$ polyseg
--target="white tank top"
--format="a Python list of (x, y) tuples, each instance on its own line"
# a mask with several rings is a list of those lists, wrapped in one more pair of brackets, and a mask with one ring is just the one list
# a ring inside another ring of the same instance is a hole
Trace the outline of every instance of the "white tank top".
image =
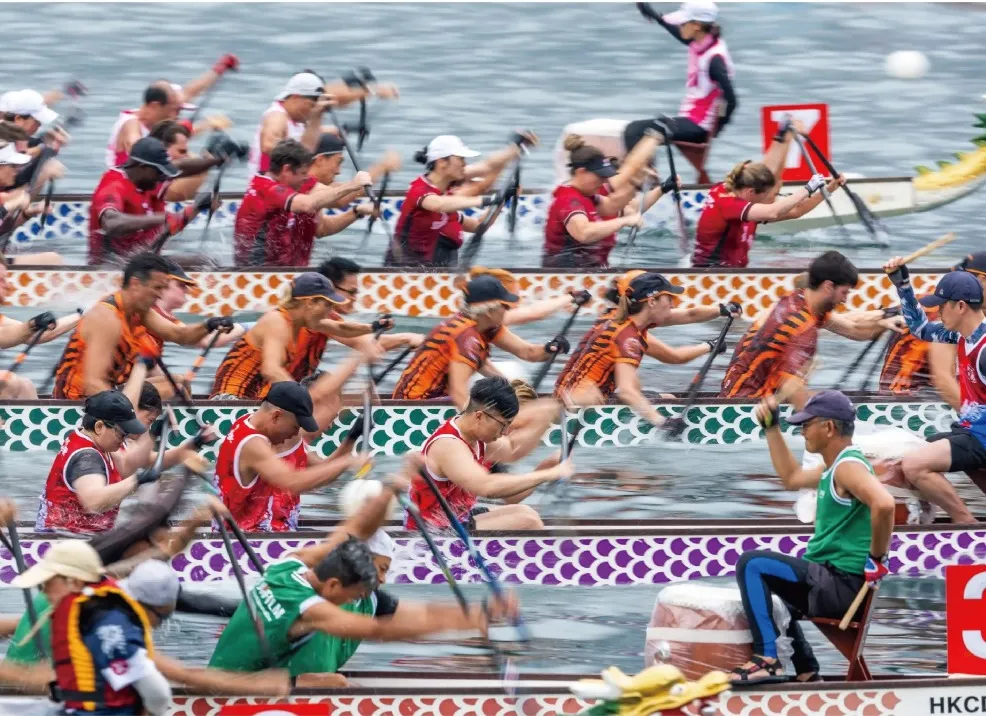
[[(106, 167), (109, 169), (119, 166), (127, 160), (128, 156), (128, 152), (118, 149), (118, 143), (120, 132), (124, 124), (128, 121), (136, 118), (137, 109), (133, 109), (121, 111), (111, 130), (105, 157)], [(141, 134), (141, 137), (146, 137), (151, 130), (138, 122)]]
[(269, 163), (269, 155), (261, 153), (261, 137), (264, 121), (270, 113), (284, 113), (288, 121), (288, 138), (300, 140), (305, 130), (305, 122), (294, 122), (287, 114), (280, 101), (274, 101), (263, 113), (261, 120), (251, 144), (249, 158), (249, 171), (254, 174), (267, 171)]

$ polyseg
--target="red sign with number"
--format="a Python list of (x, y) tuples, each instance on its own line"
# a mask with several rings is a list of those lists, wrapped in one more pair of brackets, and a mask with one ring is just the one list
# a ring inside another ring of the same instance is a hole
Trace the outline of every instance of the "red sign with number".
[(220, 716), (327, 716), (331, 713), (330, 702), (321, 703), (290, 703), (261, 705), (253, 704), (228, 704), (223, 706), (220, 712)]
[[(769, 105), (761, 108), (762, 141), (765, 154), (769, 148), (781, 120), (787, 115), (803, 124), (805, 131), (826, 157), (831, 157), (830, 150), (828, 116), (828, 105), (824, 104)], [(807, 181), (813, 175), (810, 166), (805, 160), (797, 143), (793, 140), (789, 147), (782, 176), (785, 181)], [(823, 164), (807, 143), (805, 145), (817, 170), (824, 175), (828, 174)]]
[(980, 675), (986, 675), (986, 565), (956, 565), (945, 568), (946, 598), (947, 667), (949, 673)]

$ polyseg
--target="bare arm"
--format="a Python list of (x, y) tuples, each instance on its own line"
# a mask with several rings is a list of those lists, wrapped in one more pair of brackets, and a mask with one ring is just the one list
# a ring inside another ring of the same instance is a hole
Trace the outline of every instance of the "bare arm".
[(465, 166), (464, 177), (467, 181), (476, 178), (487, 177), (491, 175), (495, 178), (504, 168), (510, 162), (517, 158), (520, 154), (519, 148), (514, 144), (510, 144), (508, 147), (488, 154), (481, 160)]
[(141, 126), (139, 121), (136, 117), (132, 117), (123, 123), (118, 134), (118, 143), (123, 152), (129, 154), (133, 145), (142, 138)]
[(192, 689), (197, 693), (221, 695), (239, 695), (284, 697), (291, 693), (290, 673), (285, 669), (272, 669), (248, 673), (232, 672), (213, 668), (188, 666), (157, 651), (153, 657), (153, 661), (164, 676), (171, 681)]
[[(817, 487), (825, 466), (820, 466), (807, 470), (803, 470), (800, 462), (796, 459), (787, 445), (777, 424), (764, 430), (770, 454), (772, 464), (786, 490), (794, 490), (806, 488), (813, 489)], [(762, 416), (770, 411), (766, 406), (775, 404), (772, 398), (762, 402), (757, 408), (757, 413)]]
[(7, 349), (25, 343), (30, 340), (33, 334), (28, 323), (15, 320), (6, 317), (0, 324), (0, 348)]
[(191, 324), (170, 321), (153, 310), (147, 312), (143, 317), (145, 326), (153, 333), (162, 339), (181, 345), (194, 345), (198, 343), (208, 334), (206, 322)]
[(581, 213), (571, 216), (565, 224), (567, 232), (578, 242), (582, 244), (591, 244), (596, 243), (625, 227), (636, 223), (638, 215), (633, 213), (611, 219), (599, 221), (590, 221), (586, 215)]
[(519, 425), (515, 422), (509, 435), (500, 438), (487, 447), (487, 457), (492, 462), (514, 462), (523, 458), (535, 449), (540, 443), (542, 436), (559, 413), (560, 403), (553, 399), (539, 399), (522, 407), (523, 422)]
[(835, 313), (831, 313), (823, 328), (841, 336), (858, 341), (870, 340), (877, 337), (884, 332), (885, 328), (879, 323), (879, 319), (874, 320), (867, 314), (858, 314), (854, 317)]
[(659, 144), (659, 139), (656, 132), (648, 132), (634, 147), (621, 163), (618, 173), (609, 180), (613, 189), (618, 191), (631, 184), (633, 179), (648, 163), (653, 156)]
[(867, 466), (857, 460), (844, 460), (837, 465), (834, 476), (837, 485), (852, 494), (855, 498), (870, 507), (871, 537), (870, 554), (880, 558), (888, 554), (893, 528), (895, 505), (894, 498)]
[(170, 182), (165, 193), (165, 198), (170, 202), (180, 202), (192, 200), (200, 189), (205, 181), (207, 174), (203, 172), (195, 175), (177, 178)]
[(189, 102), (200, 95), (216, 83), (220, 75), (214, 71), (210, 69), (182, 86), (182, 94), (186, 102)]
[(614, 374), (619, 399), (632, 408), (636, 412), (654, 425), (661, 425), (664, 421), (640, 390), (640, 385), (636, 367), (629, 363), (620, 362), (615, 365)]
[(672, 309), (668, 319), (663, 325), (680, 325), (710, 321), (721, 316), (719, 305), (715, 304), (710, 306), (693, 306), (688, 308), (678, 309)]
[(455, 194), (445, 195), (429, 194), (420, 200), (420, 207), (426, 210), (441, 213), (451, 213), (473, 208), (483, 208), (484, 197), (464, 194)]
[(412, 639), (428, 634), (450, 630), (482, 629), (485, 619), (479, 605), (472, 605), (467, 617), (457, 605), (420, 605), (415, 609), (406, 610), (407, 616), (399, 616), (405, 609), (403, 602), (394, 615), (380, 618), (353, 613), (326, 602), (306, 610), (299, 620), (304, 627), (342, 638), (378, 641), (399, 641)]
[(957, 350), (955, 344), (935, 343), (930, 343), (928, 354), (928, 361), (932, 384), (939, 393), (944, 401), (955, 410), (959, 410), (961, 406), (961, 396), (955, 368), (956, 364)]
[(456, 407), (463, 408), (469, 403), (469, 381), (475, 371), (470, 365), (462, 362), (455, 361), (449, 365), (448, 374), (448, 388), (449, 396)]
[(81, 319), (81, 314), (76, 312), (58, 319), (55, 328), (45, 332), (38, 343), (47, 343), (67, 333), (76, 327)]
[(290, 211), (294, 213), (311, 213), (343, 203), (347, 203), (361, 194), (365, 191), (364, 185), (355, 181), (320, 186), (308, 194), (296, 194), (290, 201)]
[(101, 229), (107, 237), (130, 234), (147, 229), (165, 226), (167, 219), (167, 214), (163, 212), (149, 215), (134, 215), (124, 214), (112, 208), (104, 211), (99, 218)]
[(93, 514), (105, 512), (117, 506), (129, 495), (136, 490), (138, 484), (135, 477), (128, 477), (114, 484), (107, 484), (106, 476), (101, 474), (92, 474), (78, 477), (73, 484), (80, 503), (87, 512)]
[(371, 324), (340, 320), (330, 319), (326, 318), (319, 322), (318, 329), (321, 332), (334, 337), (355, 338), (371, 334), (373, 331)]
[(508, 328), (504, 327), (499, 332), (493, 342), (499, 348), (514, 355), (522, 360), (531, 361), (546, 361), (550, 356), (543, 346), (539, 346), (528, 342), (511, 332)]
[(255, 474), (270, 485), (288, 491), (293, 495), (298, 495), (332, 482), (356, 463), (357, 458), (348, 455), (332, 460), (328, 460), (317, 465), (298, 471), (275, 454), (270, 444), (263, 440), (254, 439), (247, 442), (242, 447), (239, 462), (240, 472), (248, 475)]
[(711, 349), (707, 343), (702, 343), (690, 346), (673, 347), (652, 337), (648, 341), (646, 352), (647, 355), (661, 362), (668, 364), (684, 364), (709, 353)]
[(433, 443), (429, 451), (428, 460), (434, 471), (471, 493), (480, 497), (493, 498), (505, 497), (531, 489), (544, 482), (558, 479), (571, 472), (566, 472), (557, 467), (521, 475), (499, 474), (494, 477), (481, 465), (477, 463), (469, 447), (461, 441), (443, 440)]
[(572, 297), (568, 295), (562, 295), (554, 298), (539, 301), (509, 309), (505, 314), (503, 325), (507, 326), (524, 324), (541, 320), (572, 305)]

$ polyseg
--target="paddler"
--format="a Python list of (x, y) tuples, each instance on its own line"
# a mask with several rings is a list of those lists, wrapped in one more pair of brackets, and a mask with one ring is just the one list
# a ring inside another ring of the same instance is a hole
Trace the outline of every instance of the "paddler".
[(40, 587), (52, 606), (51, 621), (51, 648), (56, 673), (51, 693), (68, 713), (90, 712), (128, 716), (163, 716), (171, 707), (171, 686), (153, 661), (152, 624), (144, 608), (112, 579), (103, 576), (103, 567), (98, 554), (90, 545), (78, 540), (60, 540), (53, 545), (39, 562), (13, 580), (12, 586), (19, 588)]
[(538, 146), (539, 140), (535, 134), (525, 131), (513, 133), (509, 147), (488, 155), (484, 160), (466, 165), (466, 159), (477, 157), (481, 154), (467, 147), (459, 137), (452, 135), (437, 136), (414, 155), (415, 161), (426, 166), (426, 173), (412, 181), (404, 198), (400, 214), (395, 227), (395, 239), (402, 253), (401, 258), (394, 255), (392, 246), (388, 246), (384, 262), (388, 266), (454, 266), (458, 260), (458, 249), (463, 245), (464, 233), (474, 233), (487, 216), (464, 217), (460, 212), (471, 208), (483, 209), (502, 202), (499, 192), (482, 197), (458, 189), (460, 184), (498, 176), (509, 162), (519, 157), (524, 150)]
[[(526, 303), (514, 306), (507, 310), (503, 320), (503, 326), (512, 326), (521, 325), (542, 320), (562, 310), (573, 311), (577, 305), (588, 303), (591, 299), (589, 292), (583, 289), (572, 289), (567, 292), (554, 297)], [(505, 269), (472, 266), (467, 275), (457, 277), (452, 285), (463, 291), (469, 280), (488, 274), (499, 280), (510, 293), (520, 295), (520, 282), (514, 274)]]
[[(159, 139), (165, 146), (170, 160), (177, 167), (185, 167), (189, 161), (200, 157), (190, 152), (188, 144), (192, 131), (181, 122), (174, 120), (164, 120), (153, 127), (149, 136)], [(169, 202), (188, 201), (194, 199), (205, 182), (206, 172), (182, 176), (168, 182), (164, 198)], [(223, 157), (231, 155), (238, 159), (244, 158), (248, 151), (246, 145), (236, 142), (221, 132), (216, 132), (211, 135), (204, 148), (204, 155), (208, 157)]]
[(194, 98), (208, 89), (228, 70), (237, 70), (240, 60), (234, 55), (226, 53), (216, 62), (211, 70), (180, 88), (180, 93), (166, 80), (157, 80), (147, 87), (143, 96), (143, 104), (138, 108), (121, 112), (111, 130), (106, 152), (106, 168), (110, 169), (120, 166), (126, 162), (133, 147), (141, 138), (146, 137), (158, 122), (168, 119), (177, 119), (183, 103)]
[(545, 223), (545, 240), (542, 256), (542, 266), (556, 268), (595, 268), (607, 266), (609, 254), (616, 243), (618, 231), (623, 228), (643, 225), (642, 213), (675, 184), (671, 178), (647, 194), (644, 206), (635, 211), (626, 208), (641, 190), (636, 178), (650, 161), (656, 147), (658, 134), (652, 131), (634, 146), (618, 170), (602, 151), (585, 143), (582, 137), (574, 134), (565, 138), (564, 148), (569, 155), (568, 164), (571, 173), (568, 181), (555, 188)]
[[(228, 352), (218, 369), (210, 395), (246, 399), (263, 398), (271, 382), (295, 380), (291, 371), (297, 372), (297, 363), (309, 349), (308, 342), (303, 334), (304, 330), (335, 336), (353, 338), (373, 333), (393, 326), (393, 321), (388, 317), (382, 317), (369, 324), (355, 323), (333, 318), (335, 308), (346, 300), (323, 275), (313, 272), (308, 272), (295, 277), (291, 284), (288, 295), (280, 307), (265, 313)], [(378, 350), (371, 345), (367, 350)]]
[(234, 255), (238, 266), (290, 266), (307, 265), (316, 230), (316, 214), (323, 209), (348, 203), (362, 194), (373, 179), (368, 172), (357, 172), (352, 181), (323, 186), (309, 174), (314, 158), (312, 152), (300, 142), (292, 139), (284, 139), (270, 150), (266, 172), (253, 176), (236, 214), (234, 228)]
[[(358, 275), (362, 268), (352, 260), (341, 257), (333, 257), (319, 264), (318, 272), (329, 280), (337, 292), (345, 298), (344, 302), (333, 307), (335, 312), (329, 317), (338, 320), (354, 311), (359, 290)], [(303, 327), (299, 333), (294, 358), (289, 365), (288, 370), (294, 379), (300, 382), (316, 373), (322, 360), (329, 338), (328, 334)], [(372, 353), (378, 350), (388, 350), (409, 345), (416, 347), (421, 346), (423, 335), (415, 333), (387, 333), (375, 338), (369, 334), (351, 338), (336, 335), (332, 338), (342, 344), (365, 353)], [(375, 340), (379, 347), (370, 345)]]
[(256, 607), (273, 663), (267, 665), (248, 606), (241, 604), (221, 635), (209, 666), (236, 671), (255, 671), (270, 665), (288, 668), (297, 687), (335, 687), (348, 685), (344, 678), (335, 672), (345, 664), (362, 640), (401, 641), (450, 630), (485, 630), (488, 619), (516, 612), (516, 599), (490, 603), (491, 615), (480, 605), (472, 605), (466, 614), (457, 604), (407, 602), (379, 591), (379, 570), (389, 562), (386, 545), (379, 545), (378, 529), (386, 518), (394, 495), (408, 490), (408, 479), (421, 465), (420, 458), (407, 460), (403, 474), (392, 476), (386, 487), (320, 544), (294, 552), (267, 567), (264, 577), (250, 590), (249, 598)]
[[(705, 144), (718, 135), (730, 120), (738, 104), (736, 93), (733, 86), (734, 67), (726, 44), (722, 37), (722, 30), (718, 23), (718, 7), (710, 0), (687, 0), (677, 11), (662, 15), (653, 10), (649, 3), (637, 3), (637, 7), (644, 17), (658, 23), (676, 39), (688, 47), (688, 64), (685, 95), (676, 117), (661, 117), (662, 121), (669, 130), (668, 140), (698, 144)], [(638, 126), (650, 121), (630, 122), (627, 128), (627, 146), (633, 146), (633, 136), (642, 133)]]
[(393, 399), (420, 400), (450, 397), (457, 407), (464, 407), (469, 400), (469, 380), (475, 372), (483, 373), (493, 345), (523, 360), (544, 361), (556, 353), (566, 354), (570, 348), (566, 338), (552, 339), (543, 346), (537, 346), (520, 338), (503, 325), (505, 315), (520, 299), (505, 288), (502, 282), (492, 275), (481, 275), (469, 281), (464, 288), (464, 305), (461, 310), (432, 329), (403, 372), (394, 390)]
[[(910, 284), (908, 267), (896, 256), (884, 266), (900, 297), (903, 314), (912, 335), (917, 339), (929, 342), (953, 344), (957, 346), (956, 372), (960, 396), (959, 418), (949, 432), (939, 433), (929, 438), (927, 445), (905, 454), (901, 465), (905, 477), (921, 494), (924, 499), (944, 509), (954, 523), (976, 523), (975, 519), (944, 474), (948, 472), (976, 472), (986, 467), (986, 350), (986, 322), (983, 315), (984, 289), (976, 275), (967, 271), (954, 271), (943, 276), (932, 295), (917, 299)], [(922, 306), (939, 307), (939, 321), (930, 322)]]
[[(319, 422), (315, 414), (316, 408), (309, 390), (294, 381), (280, 381), (272, 384), (259, 408), (235, 421), (219, 447), (216, 466), (216, 484), (223, 502), (245, 531), (269, 531), (275, 527), (275, 498), (282, 490), (297, 496), (332, 482), (347, 470), (360, 468), (366, 457), (338, 452), (333, 458), (312, 464), (300, 470), (295, 448), (305, 451), (303, 442), (290, 447), (301, 433), (318, 434), (327, 427), (326, 421)], [(310, 391), (317, 396), (321, 388), (317, 380)], [(289, 449), (276, 452), (273, 446), (281, 446), (288, 443)], [(326, 375), (318, 380), (328, 382), (333, 380), (333, 375)]]
[[(858, 284), (858, 270), (846, 257), (837, 251), (827, 251), (812, 261), (809, 267), (807, 287), (782, 298), (765, 317), (752, 325), (736, 347), (722, 383), (721, 397), (736, 397), (759, 398), (779, 391), (787, 381), (798, 376), (815, 356), (819, 330), (823, 328), (850, 339), (859, 341), (871, 339), (882, 331), (885, 326), (875, 319), (883, 314), (860, 314), (865, 320), (857, 320), (852, 316), (838, 314), (833, 311), (845, 303), (851, 290)], [(806, 396), (799, 390), (791, 401), (796, 405), (802, 403)]]
[(166, 197), (170, 180), (183, 176), (192, 176), (241, 157), (241, 145), (220, 136), (210, 147), (213, 153), (206, 157), (185, 159), (180, 165), (173, 164), (163, 143), (154, 137), (145, 137), (134, 144), (125, 163), (104, 173), (92, 195), (89, 210), (89, 263), (98, 264), (115, 257), (125, 258), (134, 252), (148, 249), (162, 232), (166, 231), (173, 235), (183, 230), (200, 212), (221, 205), (208, 193), (203, 193), (181, 211), (172, 213), (167, 212)]
[(784, 680), (775, 642), (781, 635), (773, 618), (772, 595), (776, 595), (791, 608), (792, 616), (786, 635), (792, 639), (797, 682), (820, 681), (818, 664), (797, 620), (804, 617), (843, 618), (864, 582), (875, 588), (888, 573), (887, 560), (894, 523), (894, 498), (876, 476), (864, 453), (852, 443), (856, 414), (851, 401), (839, 391), (829, 390), (815, 394), (787, 422), (802, 426), (806, 450), (823, 457), (823, 465), (805, 470), (783, 439), (776, 400), (769, 396), (757, 408), (757, 419), (764, 428), (772, 463), (786, 490), (817, 489), (817, 508), (813, 535), (802, 558), (769, 551), (744, 552), (737, 565), (736, 577), (753, 640), (753, 658), (731, 672), (734, 680), (751, 683)]
[(233, 322), (227, 317), (211, 317), (201, 323), (188, 325), (171, 323), (152, 309), (169, 283), (171, 268), (167, 260), (153, 253), (143, 253), (135, 256), (124, 266), (121, 290), (104, 298), (87, 311), (71, 336), (57, 367), (53, 397), (59, 399), (78, 400), (124, 383), (141, 353), (154, 349), (154, 343), (148, 339), (148, 333), (168, 341), (182, 345), (196, 345), (204, 336), (217, 330), (225, 332), (233, 329)]
[(370, 82), (352, 75), (327, 85), (321, 76), (310, 70), (305, 70), (292, 76), (273, 102), (263, 113), (260, 125), (251, 144), (249, 167), (252, 175), (269, 171), (270, 152), (283, 140), (290, 139), (298, 141), (310, 151), (314, 151), (322, 130), (322, 116), (329, 107), (342, 107), (373, 95), (380, 99), (392, 99), (398, 97), (398, 90), (394, 84)]
[(778, 200), (778, 194), (783, 186), (782, 173), (793, 132), (802, 132), (801, 124), (783, 119), (762, 162), (745, 161), (735, 165), (724, 180), (710, 189), (696, 227), (696, 238), (692, 267), (723, 267), (742, 268), (747, 266), (758, 224), (794, 219), (806, 214), (820, 204), (824, 197), (822, 188), (831, 193), (846, 182), (841, 175), (827, 180), (820, 174), (814, 174), (804, 186)]
[(637, 370), (648, 348), (648, 329), (665, 323), (671, 315), (676, 299), (685, 289), (672, 283), (659, 273), (640, 272), (627, 285), (620, 299), (619, 306), (612, 318), (598, 322), (582, 340), (579, 348), (557, 378), (554, 394), (560, 398), (569, 393), (577, 403), (584, 402), (583, 395), (595, 396), (599, 392), (602, 398), (610, 398), (615, 392), (620, 399), (653, 425), (661, 425), (664, 421), (641, 391)]
[[(545, 431), (559, 412), (559, 403), (551, 399), (536, 400), (524, 405), (524, 425), (510, 429), (520, 410), (519, 400), (512, 385), (505, 378), (493, 377), (476, 381), (469, 394), (469, 400), (461, 414), (450, 419), (431, 435), (422, 448), (426, 461), (426, 469), (456, 516), (468, 530), (539, 530), (545, 526), (535, 509), (523, 504), (508, 504), (486, 508), (477, 505), (477, 498), (508, 498), (531, 490), (540, 484), (570, 477), (575, 471), (570, 459), (549, 468), (518, 475), (489, 472), (493, 464), (516, 462), (536, 448)], [(448, 520), (427, 483), (419, 475), (412, 480), (410, 499), (419, 508), (422, 518), (434, 527), (449, 528)], [(414, 529), (417, 523), (408, 513), (404, 523), (406, 529)]]

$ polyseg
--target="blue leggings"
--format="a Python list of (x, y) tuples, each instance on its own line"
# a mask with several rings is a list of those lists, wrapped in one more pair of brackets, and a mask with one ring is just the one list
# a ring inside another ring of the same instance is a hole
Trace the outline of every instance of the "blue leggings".
[(786, 633), (792, 640), (794, 654), (793, 663), (798, 674), (818, 671), (818, 664), (797, 620), (808, 614), (808, 597), (812, 587), (808, 582), (808, 561), (769, 551), (754, 551), (742, 554), (737, 566), (736, 576), (753, 639), (753, 653), (764, 657), (777, 658), (776, 640), (781, 636), (772, 615), (772, 594), (775, 594), (792, 609), (791, 621)]

